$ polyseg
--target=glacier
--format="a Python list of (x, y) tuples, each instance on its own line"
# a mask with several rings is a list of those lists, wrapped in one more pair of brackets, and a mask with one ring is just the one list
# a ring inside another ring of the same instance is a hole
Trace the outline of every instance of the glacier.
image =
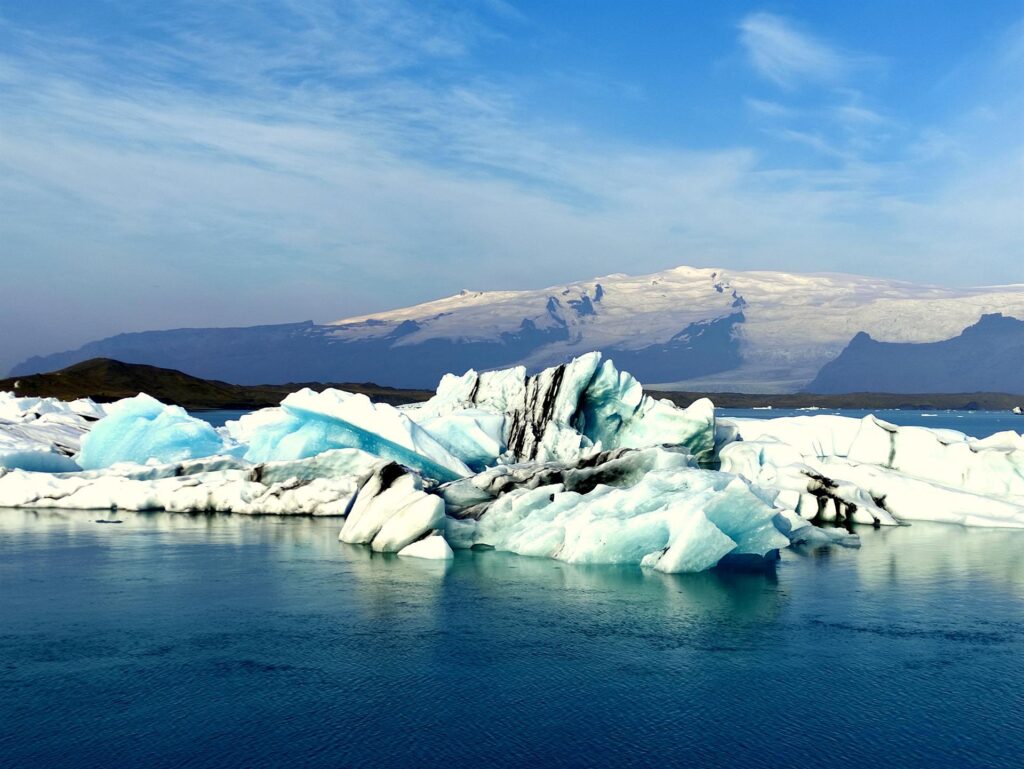
[(855, 524), (896, 525), (925, 520), (976, 526), (1024, 528), (1024, 436), (1009, 431), (981, 440), (953, 431), (891, 425), (870, 415), (861, 419), (827, 415), (765, 419), (716, 419), (713, 404), (704, 398), (684, 409), (646, 394), (638, 381), (599, 353), (590, 353), (532, 375), (523, 367), (445, 376), (429, 401), (396, 407), (337, 389), (292, 392), (278, 406), (255, 411), (218, 428), (143, 394), (106, 405), (0, 395), (0, 507), (19, 507), (338, 516), (339, 540), (406, 557), (446, 561), (458, 550), (492, 549), (583, 564), (622, 564), (671, 573), (701, 571), (721, 565), (771, 562), (784, 547), (858, 546)]

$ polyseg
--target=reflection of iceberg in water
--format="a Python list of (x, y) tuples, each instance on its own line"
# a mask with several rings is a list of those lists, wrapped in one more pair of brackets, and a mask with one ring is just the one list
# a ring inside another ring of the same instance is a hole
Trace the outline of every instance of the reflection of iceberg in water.
[(887, 528), (865, 533), (862, 538), (863, 546), (854, 560), (859, 581), (867, 588), (876, 588), (896, 581), (929, 591), (943, 591), (954, 585), (986, 583), (996, 589), (1009, 588), (1024, 598), (1024, 531), (971, 528), (952, 530), (949, 526), (931, 523), (917, 523), (909, 527)]
[(524, 610), (545, 608), (556, 613), (569, 606), (598, 618), (602, 614), (608, 615), (609, 631), (618, 635), (644, 632), (645, 625), (674, 619), (690, 624), (710, 616), (769, 622), (778, 615), (781, 596), (775, 589), (776, 576), (773, 570), (749, 573), (715, 570), (691, 574), (669, 574), (626, 567), (570, 564), (540, 558), (520, 557), (498, 552), (459, 553), (448, 579), (469, 578), (485, 597), (496, 601), (510, 591), (519, 597)]
[(481, 607), (474, 611), (500, 613), (500, 621), (518, 621), (510, 612), (530, 622), (565, 623), (568, 616), (588, 616), (586, 635), (643, 639), (673, 637), (681, 648), (722, 650), (722, 623), (729, 624), (729, 646), (759, 645), (766, 626), (794, 621), (792, 606), (809, 606), (841, 585), (846, 596), (828, 611), (853, 622), (875, 611), (883, 596), (967, 596), (980, 591), (1024, 597), (1024, 532), (1009, 530), (956, 530), (938, 523), (865, 531), (861, 550), (826, 548), (789, 550), (776, 568), (754, 574), (717, 570), (677, 576), (625, 566), (578, 565), (493, 551), (459, 551), (451, 562), (411, 559), (337, 541), (334, 520), (309, 517), (253, 517), (210, 514), (118, 513), (124, 524), (99, 527), (89, 511), (0, 509), (0, 535), (8, 545), (32, 548), (75, 546), (96, 555), (81, 562), (82, 578), (121, 579), (125, 568), (159, 577), (183, 566), (170, 554), (202, 545), (203, 558), (223, 559), (226, 548), (242, 576), (256, 569), (286, 606), (311, 611), (305, 591), (315, 581), (317, 600), (336, 608), (339, 602), (363, 620), (395, 621), (412, 611), (420, 632), (431, 632), (453, 618), (450, 609), (470, 600)]
[(80, 541), (122, 549), (146, 550), (173, 544), (201, 544), (241, 546), (260, 543), (269, 543), (286, 548), (290, 556), (299, 549), (310, 550), (325, 555), (336, 550), (331, 531), (333, 523), (326, 527), (314, 518), (293, 516), (283, 517), (270, 516), (248, 517), (211, 513), (119, 512), (116, 518), (122, 522), (115, 526), (96, 525), (98, 514), (94, 511), (19, 508), (15, 509), (0, 508), (0, 534), (11, 540), (29, 536), (46, 539), (60, 538), (72, 544)]

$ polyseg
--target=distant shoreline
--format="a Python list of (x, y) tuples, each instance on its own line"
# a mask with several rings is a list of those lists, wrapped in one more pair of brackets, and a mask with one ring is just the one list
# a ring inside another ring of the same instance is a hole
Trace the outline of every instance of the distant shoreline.
[[(393, 388), (372, 383), (333, 383), (309, 382), (274, 385), (238, 385), (195, 377), (176, 370), (99, 358), (72, 365), (60, 371), (0, 379), (0, 391), (11, 391), (20, 396), (53, 397), (68, 400), (87, 397), (100, 402), (108, 402), (145, 392), (162, 401), (194, 411), (230, 409), (248, 410), (277, 405), (288, 393), (306, 387), (319, 390), (332, 387), (365, 394), (375, 400), (395, 404), (418, 402), (428, 399), (434, 392), (426, 390)], [(879, 393), (823, 394), (757, 394), (651, 390), (651, 395), (685, 406), (705, 396), (721, 408), (780, 408), (948, 410), (976, 410), (1009, 411), (1015, 406), (1024, 405), (1024, 395), (997, 393), (905, 394)]]
[(648, 391), (655, 397), (667, 398), (679, 405), (686, 405), (701, 397), (709, 397), (718, 408), (764, 408), (793, 409), (818, 407), (824, 409), (885, 409), (908, 410), (969, 410), (1008, 411), (1024, 402), (1024, 395), (993, 393), (898, 394), (888, 393), (811, 394), (807, 393), (781, 394), (709, 393), (666, 391)]

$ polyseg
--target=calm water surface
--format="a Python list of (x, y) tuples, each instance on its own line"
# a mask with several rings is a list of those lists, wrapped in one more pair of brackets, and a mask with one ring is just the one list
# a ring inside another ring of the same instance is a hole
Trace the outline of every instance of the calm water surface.
[(337, 542), (338, 520), (121, 513), (122, 525), (95, 524), (95, 514), (0, 509), (0, 766), (314, 767), (635, 767), (1020, 766), (1024, 742), (1024, 533), (920, 524), (899, 529), (863, 530), (861, 550), (787, 551), (772, 573), (662, 576), (632, 568), (582, 567), (491, 552), (461, 553), (450, 565), (381, 555)]

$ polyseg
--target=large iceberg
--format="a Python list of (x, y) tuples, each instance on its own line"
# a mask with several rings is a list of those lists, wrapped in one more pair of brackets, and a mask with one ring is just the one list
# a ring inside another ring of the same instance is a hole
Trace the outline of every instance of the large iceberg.
[(549, 557), (575, 563), (643, 564), (663, 571), (700, 571), (716, 565), (727, 554), (763, 557), (790, 544), (789, 531), (770, 502), (774, 495), (761, 492), (737, 476), (691, 467), (688, 455), (657, 449), (621, 450), (601, 456), (598, 461), (569, 466), (556, 463), (505, 466), (444, 487), (439, 491), (446, 501), (445, 536), (455, 549), (485, 546), (526, 555)]
[(579, 563), (630, 564), (667, 572), (701, 571), (724, 563), (762, 562), (788, 546), (803, 543), (857, 545), (851, 524), (896, 525), (916, 520), (937, 520), (973, 526), (1024, 526), (1024, 438), (1013, 432), (978, 440), (953, 431), (898, 427), (877, 419), (822, 416), (758, 420), (716, 419), (711, 401), (701, 400), (686, 408), (649, 397), (635, 379), (595, 352), (531, 376), (523, 368), (445, 376), (431, 400), (398, 408), (339, 390), (299, 390), (276, 407), (255, 411), (219, 429), (143, 395), (103, 407), (0, 396), (0, 506), (343, 516), (338, 539), (405, 556), (445, 560), (459, 549), (494, 549)]

